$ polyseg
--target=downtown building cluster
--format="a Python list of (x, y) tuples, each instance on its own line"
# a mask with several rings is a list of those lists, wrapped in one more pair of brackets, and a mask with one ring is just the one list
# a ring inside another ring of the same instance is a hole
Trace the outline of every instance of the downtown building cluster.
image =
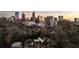
[(36, 18), (35, 12), (32, 12), (32, 17), (28, 18), (24, 17), (26, 16), (23, 12), (22, 15), (21, 20), (19, 17), (19, 12), (15, 12), (15, 16), (13, 16), (8, 19), (9, 21), (13, 21), (20, 22), (26, 26), (35, 25), (42, 27), (46, 27), (50, 32), (52, 27), (53, 28), (57, 26), (62, 26), (64, 28), (68, 26), (69, 25), (74, 24), (78, 26), (79, 24), (79, 18), (74, 18), (74, 21), (72, 21), (69, 19), (64, 19), (64, 16), (57, 16), (59, 17), (49, 16), (44, 17), (40, 15), (39, 14)]
[(0, 42), (4, 41), (3, 42), (3, 43), (0, 43), (0, 47), (5, 47), (3, 46), (5, 40), (8, 43), (4, 46), (9, 47), (20, 47), (31, 48), (35, 47), (33, 48), (43, 48), (58, 47), (79, 47), (78, 43), (79, 41), (79, 18), (74, 18), (74, 21), (70, 21), (69, 19), (64, 19), (64, 16), (60, 16), (60, 14), (58, 17), (50, 16), (42, 17), (44, 16), (38, 15), (36, 18), (35, 12), (33, 12), (31, 17), (29, 18), (24, 17), (26, 16), (25, 13), (22, 13), (22, 17), (20, 19), (19, 16), (19, 12), (15, 12), (15, 16), (14, 16), (7, 18), (4, 17), (0, 18), (0, 36), (1, 40)]

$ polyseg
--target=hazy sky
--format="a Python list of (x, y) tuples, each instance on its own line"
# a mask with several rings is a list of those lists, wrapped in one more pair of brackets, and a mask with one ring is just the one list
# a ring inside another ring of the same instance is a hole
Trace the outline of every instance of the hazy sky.
[[(64, 18), (69, 19), (73, 19), (75, 17), (79, 17), (79, 11), (35, 11), (36, 16), (40, 15), (45, 16), (55, 16), (56, 17), (60, 15), (64, 16)], [(15, 11), (0, 11), (0, 16), (11, 17), (9, 16), (15, 15)], [(31, 17), (32, 15), (32, 11), (19, 11), (20, 16), (21, 18), (21, 14), (24, 12), (26, 16), (27, 17)]]

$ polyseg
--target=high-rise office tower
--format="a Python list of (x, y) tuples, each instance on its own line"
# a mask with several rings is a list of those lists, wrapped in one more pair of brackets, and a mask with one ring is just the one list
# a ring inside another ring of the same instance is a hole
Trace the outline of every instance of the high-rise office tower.
[(35, 12), (33, 10), (32, 17), (35, 17)]
[(36, 21), (37, 19), (35, 15), (35, 14), (34, 10), (32, 14), (31, 21), (37, 22)]
[(57, 25), (57, 19), (58, 18), (54, 17), (54, 26)]
[(79, 18), (74, 18), (74, 21), (76, 25), (79, 25)]
[(53, 30), (54, 20), (53, 16), (47, 16), (45, 19), (45, 25), (48, 31), (51, 32)]
[(58, 16), (58, 20), (63, 20), (63, 16)]
[(19, 19), (19, 12), (16, 11), (15, 14), (15, 20)]
[(22, 21), (25, 21), (25, 15), (26, 14), (22, 13)]
[(44, 21), (44, 17), (40, 15), (38, 17), (39, 22)]
[(54, 23), (52, 22), (54, 21), (53, 16), (47, 16), (45, 19), (45, 23), (46, 27), (52, 27)]

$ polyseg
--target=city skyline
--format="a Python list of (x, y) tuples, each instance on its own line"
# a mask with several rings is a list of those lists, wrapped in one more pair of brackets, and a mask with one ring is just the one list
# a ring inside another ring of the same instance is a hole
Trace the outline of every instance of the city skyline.
[[(38, 15), (44, 16), (42, 17), (51, 16), (57, 17), (60, 16), (64, 16), (65, 19), (70, 20), (74, 20), (75, 17), (78, 17), (79, 19), (79, 11), (35, 11), (36, 18)], [(15, 16), (15, 11), (0, 11), (0, 16), (2, 17), (3, 16), (8, 17)], [(18, 10), (20, 19), (23, 12), (25, 13), (25, 15), (26, 18), (30, 18), (32, 16), (32, 12), (34, 11), (19, 11)]]

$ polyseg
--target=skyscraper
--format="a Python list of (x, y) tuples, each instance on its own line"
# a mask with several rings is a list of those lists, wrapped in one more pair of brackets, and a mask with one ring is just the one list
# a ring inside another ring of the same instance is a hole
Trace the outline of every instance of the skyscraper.
[(32, 17), (35, 17), (35, 12), (33, 10)]
[(43, 21), (44, 21), (44, 17), (40, 15), (39, 14), (38, 18), (40, 22)]
[(53, 16), (48, 16), (46, 17), (45, 18), (45, 25), (48, 31), (51, 32), (53, 29), (52, 30), (54, 22), (52, 21), (54, 21)]
[(79, 21), (79, 18), (74, 18), (75, 23), (76, 22)]
[(19, 12), (15, 12), (15, 18), (16, 20), (19, 19)]
[(22, 13), (22, 21), (25, 21), (25, 15), (26, 14)]
[(79, 25), (79, 18), (74, 18), (74, 21), (76, 25)]
[(53, 20), (54, 22), (53, 16), (47, 16), (45, 19), (46, 27), (52, 27), (53, 25)]
[(58, 20), (63, 20), (63, 16), (58, 16)]
[(54, 17), (54, 26), (57, 25), (57, 19), (58, 18)]
[(57, 21), (57, 19), (58, 18), (54, 17), (54, 21)]
[(36, 15), (35, 17), (35, 13), (34, 10), (32, 14), (31, 21), (32, 21), (36, 22), (37, 20)]

